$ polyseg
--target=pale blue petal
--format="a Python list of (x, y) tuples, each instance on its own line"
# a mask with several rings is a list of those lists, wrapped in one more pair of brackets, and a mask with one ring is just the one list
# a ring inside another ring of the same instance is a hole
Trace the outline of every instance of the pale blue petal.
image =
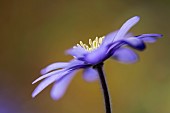
[(64, 69), (73, 70), (84, 68), (91, 66), (90, 64), (85, 63), (85, 61), (78, 60), (74, 59), (75, 60), (72, 60), (68, 63), (71, 63)]
[(150, 37), (146, 37), (142, 39), (143, 41), (148, 43), (152, 43), (156, 42), (157, 39), (155, 38)]
[(83, 74), (83, 78), (88, 82), (92, 82), (98, 80), (98, 75), (97, 71), (91, 68), (86, 68), (88, 69), (84, 69)]
[(59, 62), (51, 64), (45, 68), (41, 70), (41, 74), (45, 74), (51, 71), (61, 68), (66, 68), (64, 67), (68, 66), (69, 63), (67, 62)]
[(114, 39), (114, 42), (120, 40), (127, 39), (125, 38), (133, 37), (133, 34), (132, 33), (128, 33), (123, 36), (125, 37), (120, 37), (116, 39)]
[(142, 39), (144, 42), (150, 43), (154, 43), (157, 39), (162, 37), (162, 34), (143, 34), (141, 35), (135, 37)]
[(67, 68), (73, 67), (77, 65), (83, 65), (84, 63), (85, 62), (80, 60), (74, 59), (70, 61), (68, 67)]
[(66, 54), (68, 54), (76, 58), (80, 58), (84, 56), (84, 54), (87, 54), (88, 53), (85, 49), (80, 46), (76, 46), (76, 47), (70, 49), (66, 51)]
[(138, 59), (138, 56), (135, 52), (128, 48), (121, 48), (117, 50), (116, 50), (112, 56), (112, 58), (122, 63), (127, 63), (127, 64), (131, 63), (135, 63)]
[(97, 49), (88, 54), (84, 57), (84, 61), (90, 64), (94, 65), (104, 61), (104, 60), (107, 55), (107, 53), (106, 53), (108, 49), (108, 47), (102, 46)]
[(69, 84), (70, 84), (70, 83), (72, 79), (75, 75), (75, 72), (73, 72), (69, 73), (69, 74), (64, 76), (61, 80), (55, 82), (55, 83), (52, 88), (51, 93), (50, 93), (52, 98), (55, 100), (58, 100), (63, 96), (67, 89)]
[(115, 40), (120, 40), (118, 39), (124, 37), (131, 28), (132, 27), (140, 20), (140, 17), (139, 16), (135, 16), (131, 18), (124, 23), (116, 35), (114, 39)]
[(44, 89), (52, 83), (58, 79), (59, 79), (63, 76), (69, 73), (67, 72), (69, 71), (65, 71), (65, 72), (58, 74), (56, 74), (45, 79), (36, 87), (32, 94), (32, 97), (34, 97), (38, 94)]
[(123, 40), (121, 41), (123, 42), (129, 46), (135, 49), (140, 50), (144, 50), (145, 49), (145, 45), (143, 41), (142, 40), (135, 37), (131, 37)]
[[(135, 36), (132, 34), (134, 33), (129, 32), (125, 35), (126, 36), (119, 39), (122, 40), (123, 38), (127, 38)], [(116, 38), (115, 41), (117, 41)]]
[(64, 69), (60, 70), (57, 70), (43, 75), (38, 78), (31, 83), (34, 84), (43, 79), (49, 77), (53, 75), (58, 74), (65, 71)]
[(119, 30), (112, 32), (106, 35), (103, 40), (102, 45), (107, 45), (113, 42), (113, 40), (115, 37), (118, 31)]
[(129, 46), (133, 48), (141, 51), (145, 49), (145, 45), (143, 41), (142, 40), (135, 37), (131, 37), (126, 39), (115, 41), (117, 42), (112, 42), (114, 43), (110, 44), (109, 50), (108, 48), (107, 54), (112, 55), (115, 51), (121, 47), (125, 46)]
[(132, 33), (128, 33), (123, 37), (119, 37), (121, 38), (114, 39), (118, 31), (119, 30), (112, 32), (105, 36), (105, 38), (104, 38), (101, 46), (105, 46), (110, 44), (114, 42), (112, 41), (116, 42), (115, 41), (124, 39), (125, 38), (131, 37), (134, 35)]
[(69, 71), (69, 69), (79, 65), (83, 65), (85, 63), (83, 61), (77, 60), (73, 59), (75, 60), (72, 60), (68, 63), (65, 65), (65, 68), (63, 64), (64, 69), (62, 69), (50, 72), (51, 73), (47, 73), (41, 76), (31, 83), (34, 84), (39, 81), (50, 76), (61, 73), (68, 69)]

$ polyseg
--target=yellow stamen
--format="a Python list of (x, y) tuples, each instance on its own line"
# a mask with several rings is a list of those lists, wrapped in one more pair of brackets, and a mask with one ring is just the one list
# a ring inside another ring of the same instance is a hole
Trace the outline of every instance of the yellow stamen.
[(94, 38), (96, 39), (92, 41), (93, 40), (89, 39), (89, 45), (84, 44), (81, 40), (79, 44), (76, 45), (78, 46), (74, 46), (74, 48), (77, 47), (81, 47), (90, 52), (96, 49), (101, 45), (104, 38), (104, 36), (99, 38), (98, 37)]

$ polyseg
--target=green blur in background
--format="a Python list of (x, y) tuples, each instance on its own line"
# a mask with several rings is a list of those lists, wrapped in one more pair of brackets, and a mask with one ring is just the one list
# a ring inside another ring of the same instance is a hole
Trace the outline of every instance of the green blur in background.
[(80, 71), (71, 83), (64, 97), (58, 101), (53, 101), (50, 97), (50, 86), (40, 93), (36, 98), (32, 99), (31, 94), (32, 92), (38, 84), (32, 85), (31, 82), (40, 76), (40, 70), (51, 63), (61, 61), (68, 61), (73, 58), (69, 56), (65, 56), (65, 51), (76, 44), (81, 40), (87, 44), (89, 38), (94, 38), (97, 36), (102, 36), (120, 28), (123, 23), (128, 19), (136, 15), (141, 17), (140, 22), (130, 31), (137, 35), (144, 33), (160, 33), (164, 35), (164, 38), (158, 40), (156, 43), (147, 45), (147, 49), (142, 52), (138, 52), (140, 59), (137, 63), (130, 65), (121, 64), (112, 60), (106, 61), (104, 68), (106, 75), (112, 100), (113, 113), (170, 113), (170, 33), (169, 29), (170, 23), (170, 0), (91, 0), (87, 1), (83, 0), (25, 0), (0, 0), (0, 113), (103, 113), (105, 112), (104, 108), (103, 97), (100, 86), (98, 81), (90, 83), (85, 82), (82, 78), (82, 71)]

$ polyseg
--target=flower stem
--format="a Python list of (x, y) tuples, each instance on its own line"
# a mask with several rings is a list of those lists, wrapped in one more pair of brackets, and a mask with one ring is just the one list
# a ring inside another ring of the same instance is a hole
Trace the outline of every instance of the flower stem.
[(103, 63), (101, 63), (99, 64), (95, 66), (94, 65), (94, 69), (96, 69), (97, 70), (99, 75), (100, 81), (102, 88), (105, 102), (105, 107), (106, 113), (111, 113), (112, 111), (111, 107), (111, 103), (109, 95), (109, 93), (108, 89), (107, 84), (104, 73), (103, 72)]

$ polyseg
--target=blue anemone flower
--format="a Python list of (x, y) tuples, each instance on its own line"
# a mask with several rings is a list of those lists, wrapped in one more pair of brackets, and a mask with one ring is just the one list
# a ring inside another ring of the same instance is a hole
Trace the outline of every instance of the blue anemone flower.
[(89, 45), (84, 44), (81, 40), (79, 45), (78, 44), (72, 48), (66, 51), (67, 54), (71, 55), (75, 58), (74, 59), (68, 62), (60, 62), (54, 63), (41, 70), (41, 72), (42, 76), (41, 76), (33, 82), (33, 84), (43, 79), (44, 79), (36, 88), (32, 93), (32, 97), (34, 97), (50, 84), (54, 83), (50, 94), (53, 99), (56, 100), (60, 99), (64, 94), (68, 86), (75, 74), (79, 69), (84, 69), (83, 74), (83, 78), (87, 81), (91, 82), (97, 80), (98, 78), (98, 74), (96, 70), (93, 67), (98, 64), (102, 63), (109, 58), (115, 59), (116, 60), (122, 63), (133, 63), (137, 61), (138, 60), (138, 56), (132, 49), (138, 50), (141, 51), (145, 49), (145, 42), (150, 43), (152, 43), (162, 36), (161, 34), (144, 34), (136, 36), (134, 36), (130, 33), (128, 33), (128, 32), (132, 26), (133, 27), (140, 19), (140, 17), (136, 16), (134, 16), (125, 22), (119, 30), (110, 33), (105, 36), (99, 38), (97, 37), (93, 42), (90, 38), (89, 41)]

